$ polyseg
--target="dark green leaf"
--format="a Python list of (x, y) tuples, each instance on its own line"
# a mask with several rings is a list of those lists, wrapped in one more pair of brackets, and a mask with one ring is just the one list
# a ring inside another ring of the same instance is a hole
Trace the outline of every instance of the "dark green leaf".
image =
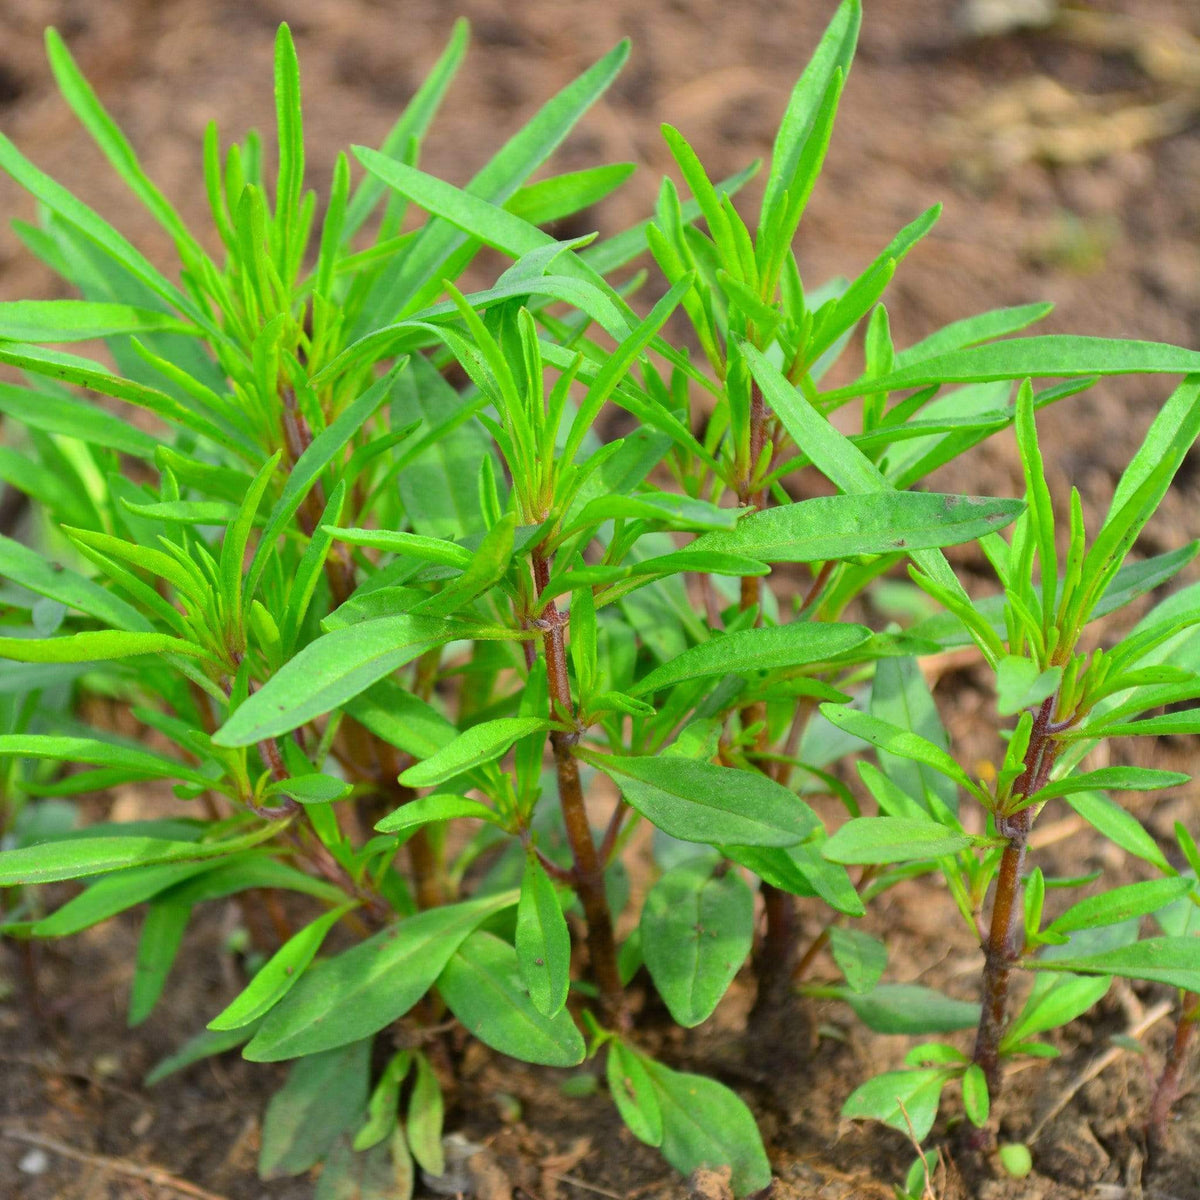
[(300, 1059), (291, 1069), (285, 1086), (273, 1096), (264, 1115), (258, 1169), (264, 1180), (286, 1175), (301, 1175), (326, 1155), (342, 1132), (357, 1124), (367, 1103), (371, 1039), (367, 1038), (344, 1046)]
[(589, 754), (589, 760), (614, 779), (626, 800), (660, 829), (682, 840), (712, 844), (789, 845), (803, 841), (819, 824), (815, 814), (793, 792), (756, 771), (739, 770), (673, 757), (613, 757)]
[(708, 864), (694, 862), (681, 865), (663, 875), (647, 896), (640, 921), (644, 962), (677, 1024), (690, 1028), (708, 1019), (749, 954), (754, 932), (754, 894), (735, 872), (714, 876)]
[(408, 1011), (429, 989), (463, 939), (485, 918), (515, 903), (515, 893), (503, 893), (419, 913), (336, 956), (311, 967), (287, 996), (270, 1011), (244, 1055), (253, 1061), (275, 1061), (330, 1049), (371, 1035)]
[(560, 1067), (575, 1066), (583, 1060), (587, 1049), (570, 1013), (561, 1008), (554, 1017), (545, 1016), (532, 1003), (521, 976), (516, 949), (491, 933), (475, 932), (462, 943), (439, 976), (437, 987), (448, 1007), (469, 1031), (494, 1049), (522, 1061)]
[(866, 641), (871, 633), (864, 626), (821, 622), (794, 622), (787, 625), (755, 628), (719, 635), (690, 649), (656, 669), (635, 684), (631, 690), (634, 696), (651, 694), (684, 680), (735, 673), (791, 667), (826, 661)]
[(955, 1000), (933, 989), (911, 984), (884, 984), (861, 996), (845, 989), (840, 996), (869, 1028), (879, 1033), (913, 1035), (948, 1032), (976, 1027), (981, 1010), (978, 1004)]
[(767, 562), (819, 562), (862, 555), (885, 554), (952, 545), (970, 541), (1009, 524), (1025, 507), (1021, 501), (909, 492), (877, 493), (820, 497), (755, 512), (743, 518), (734, 530), (705, 533), (690, 548), (742, 554)]
[(535, 855), (528, 854), (526, 862), (517, 914), (515, 945), (521, 977), (534, 1007), (545, 1017), (554, 1017), (566, 1004), (570, 981), (571, 940), (557, 891)]

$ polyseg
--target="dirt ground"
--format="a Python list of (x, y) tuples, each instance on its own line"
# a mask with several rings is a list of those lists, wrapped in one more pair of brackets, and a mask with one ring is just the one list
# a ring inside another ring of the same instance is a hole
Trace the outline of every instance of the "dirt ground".
[[(630, 65), (553, 161), (558, 170), (624, 159), (642, 165), (626, 188), (591, 213), (587, 225), (613, 232), (647, 214), (668, 158), (657, 123), (678, 125), (719, 178), (766, 154), (788, 93), (835, 1), (781, 4), (763, 0), (527, 0), (519, 5), (490, 0), (0, 0), (0, 128), (44, 169), (86, 198), (157, 262), (170, 263), (166, 237), (131, 204), (54, 89), (41, 47), (42, 28), (55, 24), (158, 183), (200, 235), (207, 230), (198, 145), (210, 118), (228, 138), (271, 125), (271, 53), (276, 22), (290, 21), (302, 63), (310, 183), (325, 189), (337, 150), (352, 142), (376, 145), (445, 42), (455, 16), (472, 20), (472, 51), (424, 150), (424, 167), (461, 183), (547, 98), (625, 35), (634, 39)], [(903, 265), (887, 302), (900, 347), (953, 319), (1001, 305), (1048, 299), (1057, 305), (1044, 331), (1114, 335), (1200, 346), (1200, 21), (1194, 0), (1123, 0), (1086, 6), (1095, 20), (979, 38), (964, 31), (959, 0), (876, 0), (869, 9), (825, 174), (800, 231), (805, 281), (858, 272), (905, 222), (939, 199), (946, 207), (938, 227)], [(42, 1020), (30, 1013), (24, 963), (10, 943), (0, 950), (0, 1196), (39, 1200), (163, 1197), (296, 1200), (313, 1195), (311, 1179), (260, 1184), (254, 1172), (261, 1107), (283, 1073), (229, 1055), (194, 1067), (151, 1092), (139, 1084), (146, 1069), (205, 1023), (242, 985), (225, 943), (238, 911), (217, 905), (190, 933), (163, 1006), (136, 1034), (123, 1027), (137, 921), (121, 919), (62, 944), (38, 947)], [(1015, 1074), (1001, 1103), (1004, 1136), (1033, 1139), (1035, 1175), (1019, 1183), (989, 1177), (947, 1158), (938, 1172), (938, 1197), (1185, 1200), (1200, 1193), (1200, 1098), (1181, 1101), (1172, 1160), (1146, 1177), (1139, 1127), (1169, 1022), (1149, 1028), (1147, 1058), (1122, 1053), (1096, 1078), (1071, 1091), (1088, 1065), (1168, 998), (1164, 990), (1115, 988), (1093, 1016), (1072, 1030), (1061, 1058)], [(914, 1155), (902, 1137), (879, 1127), (840, 1127), (836, 1113), (854, 1081), (903, 1057), (907, 1041), (869, 1036), (834, 1002), (801, 1006), (779, 1046), (747, 1041), (737, 988), (716, 1018), (693, 1036), (664, 1036), (670, 1062), (716, 1074), (740, 1090), (759, 1116), (778, 1178), (776, 1198), (888, 1198)], [(520, 1200), (584, 1200), (593, 1195), (664, 1200), (689, 1193), (658, 1157), (624, 1132), (604, 1094), (568, 1099), (552, 1076), (473, 1052), (447, 1125), (486, 1145)], [(1054, 495), (1078, 485), (1089, 513), (1106, 506), (1118, 474), (1171, 383), (1159, 378), (1112, 382), (1047, 412), (1040, 422)], [(981, 957), (957, 925), (949, 899), (913, 889), (893, 891), (866, 924), (897, 938), (889, 979), (927, 981), (970, 999)], [(1198, 465), (1193, 455), (1138, 549), (1158, 553), (1197, 535)], [(1020, 471), (1010, 442), (1000, 438), (937, 482), (982, 493), (1013, 494)], [(0, 232), (0, 299), (54, 296), (57, 286), (5, 229)], [(986, 701), (961, 674), (944, 678), (937, 691), (951, 729), (987, 749)], [(1109, 860), (1069, 822), (1047, 812), (1042, 862), (1073, 874)], [(1195, 792), (1135, 809), (1164, 838), (1178, 818), (1196, 822)], [(1195, 767), (1193, 739), (1160, 747), (1162, 766)], [(0, 179), (0, 213), (31, 219), (32, 204)], [(1060, 1115), (1043, 1120), (1061, 1096), (1071, 1096)]]

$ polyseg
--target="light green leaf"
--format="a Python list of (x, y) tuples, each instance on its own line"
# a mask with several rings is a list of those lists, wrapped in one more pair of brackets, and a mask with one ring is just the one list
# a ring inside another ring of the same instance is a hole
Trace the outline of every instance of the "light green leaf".
[(634, 1136), (644, 1143), (653, 1146), (661, 1145), (663, 1137), (663, 1120), (657, 1091), (640, 1055), (615, 1038), (608, 1042), (606, 1073), (610, 1093), (623, 1120)]
[(831, 952), (849, 987), (856, 993), (870, 992), (877, 984), (887, 964), (887, 950), (883, 943), (860, 930), (851, 927), (831, 926), (829, 930)]
[(750, 513), (733, 530), (704, 533), (690, 548), (742, 554), (767, 562), (817, 562), (866, 555), (901, 553), (967, 542), (1010, 524), (1025, 507), (1021, 501), (909, 492), (885, 492), (878, 490), (871, 493), (820, 497)]
[(253, 1023), (263, 1016), (292, 989), (312, 961), (329, 931), (356, 904), (348, 903), (327, 912), (291, 937), (261, 966), (245, 989), (216, 1017), (207, 1024), (210, 1030), (236, 1029)]
[(972, 837), (932, 821), (884, 816), (852, 818), (831, 836), (824, 845), (822, 853), (829, 861), (847, 864), (880, 864), (933, 859), (955, 854), (975, 843)]
[(442, 1138), (444, 1107), (442, 1092), (436, 1076), (426, 1056), (419, 1053), (415, 1057), (415, 1080), (407, 1111), (406, 1129), (412, 1154), (420, 1166), (431, 1175), (439, 1176), (445, 1173), (445, 1165)]
[(866, 391), (895, 390), (958, 382), (965, 383), (1031, 377), (1072, 377), (1159, 373), (1184, 375), (1200, 371), (1200, 353), (1161, 343), (1068, 335), (1045, 335), (994, 342), (921, 359), (910, 363), (884, 377), (861, 381), (822, 394), (823, 403), (854, 397)]
[(134, 1028), (149, 1017), (160, 997), (171, 967), (175, 959), (192, 911), (191, 903), (165, 900), (149, 905), (139, 939), (130, 994), (128, 1025)]
[(1025, 1041), (1047, 1031), (1066, 1025), (1097, 1005), (1111, 986), (1111, 977), (1097, 977), (1062, 974), (1039, 973), (1035, 975), (1033, 987), (1020, 1012), (1005, 1032), (1001, 1042), (1001, 1052), (1008, 1052)]
[(1039, 804), (1055, 797), (1100, 790), (1125, 791), (1154, 791), (1187, 783), (1190, 777), (1182, 773), (1145, 768), (1118, 766), (1097, 769), (1053, 781), (1030, 798), (1031, 802)]
[(375, 826), (376, 831), (383, 833), (395, 833), (414, 828), (433, 822), (462, 818), (479, 819), (495, 825), (503, 825), (502, 817), (493, 809), (477, 801), (454, 794), (436, 793), (410, 801), (379, 821)]
[(1028, 965), (1039, 971), (1066, 971), (1081, 974), (1107, 975), (1161, 983), (1193, 992), (1200, 992), (1200, 937), (1156, 937), (1093, 954), (1072, 958), (1039, 959), (1031, 960)]
[(163, 312), (120, 304), (70, 300), (40, 301), (26, 300), (0, 303), (0, 340), (36, 343), (40, 342), (63, 343), (106, 338), (123, 334), (159, 332), (201, 333), (195, 326)]
[(867, 1027), (876, 1032), (888, 1034), (921, 1035), (973, 1028), (979, 1023), (980, 1004), (955, 1000), (933, 989), (911, 984), (884, 984), (861, 996), (845, 988), (839, 996), (848, 1004)]
[(0, 657), (20, 662), (57, 663), (95, 662), (149, 655), (175, 653), (191, 658), (211, 658), (210, 652), (194, 643), (162, 633), (100, 630), (49, 638), (0, 637)]
[(150, 837), (125, 837), (73, 838), (0, 852), (0, 885), (37, 884), (84, 877), (132, 867), (171, 862), (189, 861), (231, 854), (274, 836), (286, 825), (285, 821), (265, 825), (246, 835), (212, 843), (182, 842)]
[(1092, 791), (1075, 795), (1065, 795), (1066, 802), (1091, 825), (1126, 852), (1149, 862), (1164, 873), (1173, 875), (1175, 872), (1153, 838), (1136, 818), (1104, 795)]
[(821, 714), (837, 727), (891, 754), (921, 763), (932, 768), (968, 790), (976, 790), (967, 775), (946, 750), (916, 733), (904, 729), (846, 705), (825, 703), (820, 706)]
[(1048, 926), (1047, 932), (1066, 934), (1079, 930), (1116, 924), (1137, 917), (1153, 913), (1188, 894), (1194, 885), (1194, 881), (1184, 876), (1146, 881), (1117, 887), (1103, 893), (1086, 898), (1067, 909)]
[(546, 719), (527, 717), (497, 718), (481, 723), (465, 731), (431, 757), (405, 771), (400, 777), (400, 782), (409, 787), (435, 786), (500, 757), (520, 738), (550, 728), (552, 723)]
[(1024, 709), (1034, 707), (1056, 692), (1062, 677), (1061, 665), (1041, 671), (1037, 663), (1025, 658), (1009, 655), (1002, 658), (996, 670), (997, 684), (997, 712), (1003, 716), (1010, 716)]
[(213, 737), (215, 745), (243, 747), (287, 732), (343, 704), (428, 649), (455, 637), (453, 628), (440, 618), (403, 615), (383, 617), (325, 634), (306, 646), (260, 689), (241, 704)]
[(849, 1119), (875, 1119), (908, 1135), (911, 1122), (911, 1134), (919, 1143), (928, 1135), (936, 1118), (942, 1090), (953, 1075), (950, 1071), (937, 1068), (925, 1068), (887, 1072), (871, 1079), (856, 1089), (847, 1099), (841, 1110), (842, 1117)]

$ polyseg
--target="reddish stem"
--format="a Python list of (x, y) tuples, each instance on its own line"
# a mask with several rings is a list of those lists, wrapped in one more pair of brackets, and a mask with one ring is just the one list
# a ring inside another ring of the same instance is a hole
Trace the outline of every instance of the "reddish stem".
[[(1034, 811), (1027, 806), (1009, 817), (1000, 813), (996, 818), (997, 831), (1008, 838), (997, 877), (988, 938), (984, 946), (985, 957), (981, 1014), (973, 1057), (985, 1074), (993, 1103), (1001, 1088), (1000, 1043), (1005, 1028), (1011, 969), (1022, 948), (1018, 943), (1023, 924), (1020, 881)], [(1057, 753), (1057, 744), (1051, 731), (1051, 719), (1056, 698), (1052, 696), (1046, 699), (1035, 717), (1025, 757), (1025, 769), (1013, 787), (1013, 795), (1030, 796), (1047, 780)]]
[[(615, 937), (604, 883), (604, 864), (597, 850), (589, 823), (574, 749), (579, 733), (553, 729), (550, 738), (557, 774), (561, 809), (574, 863), (574, 884), (584, 909), (591, 969), (600, 991), (601, 1008), (606, 1021), (618, 1028), (626, 1028), (629, 1022), (617, 960)], [(540, 615), (545, 626), (544, 647), (552, 719), (574, 726), (575, 715), (570, 692), (563, 628), (565, 621), (552, 599)], [(539, 596), (549, 583), (550, 561), (536, 552), (533, 557), (535, 585)]]
[(1200, 1021), (1200, 994), (1184, 993), (1181, 1012), (1174, 1039), (1152, 1099), (1147, 1127), (1147, 1136), (1152, 1155), (1160, 1156), (1167, 1148), (1170, 1111), (1180, 1095), (1191, 1044)]

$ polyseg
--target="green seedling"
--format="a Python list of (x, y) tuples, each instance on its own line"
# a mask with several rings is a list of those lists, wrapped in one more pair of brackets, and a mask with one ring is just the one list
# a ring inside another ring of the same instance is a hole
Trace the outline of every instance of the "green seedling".
[[(1044, 926), (1036, 871), (1019, 902), (1029, 830), (1042, 806), (1063, 797), (1127, 850), (1134, 834), (1097, 790), (1166, 785), (1163, 772), (1077, 771), (1086, 748), (1107, 737), (1163, 731), (1141, 712), (1193, 696), (1191, 668), (1147, 665), (1194, 623), (1183, 600), (1109, 651), (1079, 649), (1087, 622), (1172, 579), (1197, 546), (1134, 565), (1123, 560), (1195, 436), (1195, 382), (1170, 399), (1090, 550), (1077, 517), (1061, 568), (1033, 430), (1034, 413), (1110, 374), (1200, 372), (1200, 353), (1149, 343), (1020, 334), (1050, 310), (1037, 304), (971, 316), (899, 350), (881, 299), (898, 265), (937, 221), (936, 207), (915, 217), (855, 279), (805, 286), (794, 247), (852, 60), (862, 13), (842, 3), (785, 108), (753, 224), (734, 201), (758, 165), (714, 183), (680, 131), (663, 130), (690, 199), (666, 179), (652, 219), (610, 237), (557, 240), (540, 226), (596, 204), (630, 175), (628, 164), (534, 178), (625, 62), (623, 43), (553, 98), (461, 189), (419, 169), (422, 142), (467, 48), (463, 25), (380, 147), (340, 155), (322, 205), (306, 187), (299, 67), (286, 25), (277, 35), (274, 163), (255, 134), (228, 146), (209, 128), (203, 172), (220, 251), (211, 256), (152, 182), (53, 32), (47, 48), (64, 95), (121, 178), (174, 242), (179, 268), (169, 275), (3, 138), (0, 163), (37, 201), (41, 222), (17, 233), (80, 297), (0, 304), (0, 359), (23, 379), (0, 387), (0, 478), (31, 499), (29, 524), (0, 536), (0, 759), (4, 806), (4, 934), (61, 938), (143, 907), (129, 1021), (144, 1021), (167, 987), (195, 908), (230, 896), (277, 929), (246, 982), (147, 1082), (224, 1051), (293, 1064), (265, 1117), (260, 1167), (265, 1178), (322, 1168), (319, 1196), (367, 1185), (407, 1195), (416, 1169), (443, 1174), (443, 1088), (458, 1064), (441, 1031), (450, 1019), (500, 1054), (568, 1072), (598, 1057), (621, 1118), (680, 1171), (727, 1165), (738, 1197), (768, 1186), (772, 1170), (749, 1107), (726, 1085), (655, 1060), (638, 1037), (630, 991), (653, 987), (679, 1026), (701, 1025), (748, 963), (764, 1008), (786, 1003), (828, 945), (844, 982), (831, 986), (870, 1027), (909, 1034), (980, 1027), (975, 1057), (946, 1044), (921, 1049), (915, 1070), (863, 1085), (846, 1109), (928, 1133), (944, 1083), (960, 1079), (968, 1118), (986, 1125), (1003, 1057), (1032, 1051), (1043, 1008), (1005, 1025), (1008, 976), (1018, 966), (1042, 971), (1059, 1021), (1122, 972), (1190, 988), (1180, 934), (1111, 948), (1075, 940), (1125, 905)], [(888, 948), (852, 925), (884, 888), (941, 868), (972, 929), (994, 879), (986, 1011), (927, 989), (884, 982)], [(1018, 716), (1003, 766), (988, 786), (967, 776), (950, 753), (917, 659), (973, 638), (996, 673), (1003, 712)], [(924, 487), (930, 474), (1016, 422), (1027, 467), (1025, 499), (947, 495)], [(171, 786), (192, 813), (78, 827), (71, 797), (154, 781)], [(941, 551), (979, 540), (1002, 577), (1003, 601), (972, 601)], [(630, 903), (629, 847), (637, 826), (649, 827), (655, 873), (640, 910)], [(884, 815), (867, 818), (838, 765), (866, 741), (880, 749), (861, 777)], [(881, 620), (900, 588), (910, 608), (930, 596), (949, 611), (905, 629)], [(859, 328), (865, 360), (853, 384), (822, 385)], [(461, 280), (486, 246), (507, 261), (489, 287), (467, 292)], [(647, 251), (666, 278), (657, 301), (632, 305), (644, 275), (626, 267)], [(796, 897), (822, 911), (827, 928), (812, 947), (796, 944)], [(850, 819), (831, 832), (808, 799), (839, 798)], [(1168, 869), (1152, 899), (1167, 905), (1190, 887)], [(963, 792), (987, 811), (987, 828), (958, 821)], [(613, 407), (634, 417), (633, 433), (611, 438)], [(855, 433), (841, 434), (829, 417), (853, 404)], [(684, 316), (699, 359), (671, 333)], [(59, 347), (98, 342), (100, 359)], [(893, 578), (909, 562), (919, 589)]]

